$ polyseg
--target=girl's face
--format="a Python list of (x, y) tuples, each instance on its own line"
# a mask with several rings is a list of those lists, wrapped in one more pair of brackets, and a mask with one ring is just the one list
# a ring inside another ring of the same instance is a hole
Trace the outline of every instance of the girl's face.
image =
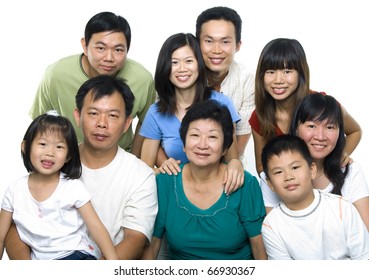
[(273, 99), (282, 101), (286, 99), (293, 94), (296, 90), (298, 86), (299, 80), (299, 74), (297, 70), (291, 69), (280, 69), (276, 70), (267, 70), (264, 75), (264, 86), (266, 90), (273, 98)]
[(50, 175), (59, 172), (67, 160), (68, 152), (68, 147), (63, 136), (57, 131), (48, 131), (44, 133), (38, 133), (33, 141), (31, 145), (30, 153), (30, 159), (33, 166), (36, 172), (46, 175)]
[(198, 78), (199, 74), (198, 69), (198, 63), (194, 53), (192, 49), (188, 46), (184, 46), (174, 51), (172, 55), (172, 66), (171, 71), (170, 80), (176, 88), (181, 89), (186, 89), (194, 87), (195, 83)]
[(310, 152), (312, 156), (315, 160), (320, 160), (324, 159), (332, 152), (336, 145), (338, 140), (339, 134), (339, 128), (336, 124), (332, 123), (326, 120), (320, 122), (316, 121), (307, 121), (304, 123), (300, 123), (297, 128), (297, 135), (304, 140), (307, 144)]
[(221, 157), (226, 153), (223, 149), (224, 135), (221, 126), (216, 122), (212, 120), (206, 119), (200, 119), (190, 123), (186, 136), (186, 144), (184, 150), (186, 154), (189, 161), (194, 164), (198, 166), (207, 166), (215, 164), (219, 164)]

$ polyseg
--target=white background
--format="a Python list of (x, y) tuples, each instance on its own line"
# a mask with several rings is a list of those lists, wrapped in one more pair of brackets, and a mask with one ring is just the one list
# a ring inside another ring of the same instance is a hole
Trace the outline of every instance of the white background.
[[(369, 50), (368, 34), (369, 20), (364, 0), (336, 1), (253, 0), (187, 0), (183, 1), (167, 0), (135, 0), (131, 1), (117, 0), (70, 0), (58, 1), (36, 0), (13, 0), (0, 2), (0, 18), (1, 88), (2, 108), (0, 112), (0, 143), (1, 169), (0, 199), (8, 182), (26, 173), (20, 154), (20, 143), (25, 131), (31, 120), (28, 114), (36, 89), (46, 67), (62, 57), (83, 51), (80, 43), (87, 21), (95, 14), (102, 11), (111, 11), (125, 17), (131, 25), (132, 33), (131, 47), (128, 56), (143, 64), (153, 75), (159, 50), (166, 37), (178, 32), (195, 32), (195, 21), (200, 12), (212, 6), (223, 5), (233, 8), (242, 16), (243, 24), (241, 49), (236, 56), (237, 60), (247, 65), (251, 71), (255, 71), (260, 52), (267, 42), (278, 37), (294, 38), (300, 41), (306, 52), (311, 73), (311, 89), (319, 91), (324, 91), (335, 97), (360, 124), (364, 132), (361, 142), (352, 157), (361, 164), (367, 178), (369, 169), (367, 144), (368, 140), (369, 121), (366, 103), (369, 81), (368, 72), (369, 58), (368, 54)], [(249, 169), (254, 175), (253, 142), (247, 148)]]

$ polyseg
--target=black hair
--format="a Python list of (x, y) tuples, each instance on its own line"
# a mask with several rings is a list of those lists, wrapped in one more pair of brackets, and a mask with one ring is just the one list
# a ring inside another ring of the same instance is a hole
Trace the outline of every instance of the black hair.
[(232, 22), (235, 28), (235, 33), (236, 43), (239, 43), (241, 40), (242, 24), (242, 20), (240, 16), (235, 10), (228, 7), (219, 6), (217, 7), (210, 8), (204, 11), (197, 17), (196, 24), (196, 36), (199, 41), (200, 37), (201, 31), (203, 24), (211, 20), (223, 20)]
[(21, 152), (24, 165), (29, 173), (35, 171), (30, 157), (32, 144), (37, 135), (48, 132), (55, 133), (59, 133), (64, 139), (68, 148), (67, 162), (63, 166), (60, 171), (64, 173), (66, 179), (78, 179), (81, 175), (82, 171), (77, 138), (72, 123), (65, 117), (56, 114), (47, 113), (40, 115), (33, 120), (29, 126), (23, 138), (23, 148)]
[(297, 136), (292, 135), (288, 134), (277, 136), (267, 142), (262, 151), (261, 158), (263, 169), (267, 178), (269, 178), (269, 170), (268, 172), (269, 160), (274, 156), (278, 156), (285, 152), (296, 152), (300, 154), (307, 162), (310, 167), (313, 162), (313, 160), (310, 153), (307, 145), (302, 139)]
[(223, 151), (227, 150), (231, 146), (233, 142), (233, 134), (234, 128), (231, 115), (228, 108), (224, 105), (215, 100), (211, 99), (205, 101), (199, 102), (192, 105), (186, 113), (182, 120), (180, 128), (180, 136), (182, 141), (185, 147), (186, 141), (186, 136), (190, 123), (199, 120), (205, 119), (214, 121), (220, 125), (224, 136)]
[(86, 95), (91, 91), (92, 96), (94, 101), (99, 99), (105, 96), (109, 96), (116, 92), (120, 93), (125, 103), (125, 113), (127, 118), (132, 112), (135, 98), (131, 90), (124, 80), (120, 78), (109, 75), (100, 75), (95, 77), (91, 78), (83, 83), (79, 89), (75, 97), (77, 109), (81, 111), (84, 104), (84, 100)]
[(177, 33), (166, 39), (160, 50), (158, 57), (154, 79), (155, 81), (155, 87), (159, 98), (158, 103), (158, 109), (161, 114), (174, 114), (176, 109), (176, 99), (174, 86), (170, 80), (172, 65), (172, 56), (173, 52), (182, 47), (189, 46), (193, 51), (198, 64), (198, 69), (199, 73), (198, 78), (196, 81), (196, 94), (193, 103), (209, 99), (211, 95), (211, 89), (207, 87), (207, 83), (206, 68), (198, 42), (194, 35), (189, 33)]
[(127, 52), (129, 51), (131, 40), (131, 29), (129, 24), (127, 20), (123, 17), (115, 14), (111, 12), (102, 12), (93, 16), (87, 23), (85, 28), (84, 37), (87, 46), (93, 34), (108, 31), (118, 32), (122, 32), (126, 38), (127, 44)]
[(324, 160), (323, 166), (325, 174), (332, 183), (334, 187), (333, 188), (332, 193), (342, 195), (341, 190), (349, 170), (347, 167), (343, 170), (341, 166), (341, 158), (344, 151), (345, 143), (344, 124), (343, 117), (340, 105), (333, 96), (330, 96), (319, 93), (312, 93), (305, 97), (296, 109), (291, 122), (290, 130), (290, 134), (297, 135), (297, 129), (299, 125), (309, 121), (321, 122), (326, 120), (330, 123), (335, 124), (339, 129), (338, 139), (335, 147), (329, 155)]

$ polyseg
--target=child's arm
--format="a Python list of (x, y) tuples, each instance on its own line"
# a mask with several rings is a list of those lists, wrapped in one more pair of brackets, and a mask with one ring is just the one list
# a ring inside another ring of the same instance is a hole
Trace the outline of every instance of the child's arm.
[(253, 255), (255, 260), (266, 260), (268, 259), (266, 251), (264, 245), (262, 237), (262, 235), (260, 234), (251, 238), (250, 239), (250, 243)]
[(12, 223), (12, 214), (14, 213), (2, 209), (0, 213), (0, 261), (2, 258), (4, 250), (4, 246), (5, 238)]
[(105, 259), (112, 260), (117, 260), (118, 258), (117, 253), (107, 230), (99, 218), (90, 201), (78, 209), (78, 210), (87, 226), (89, 232), (100, 249)]

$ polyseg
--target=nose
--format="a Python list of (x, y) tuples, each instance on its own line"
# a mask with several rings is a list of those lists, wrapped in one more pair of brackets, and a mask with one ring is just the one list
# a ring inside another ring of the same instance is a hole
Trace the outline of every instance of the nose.
[(102, 128), (106, 128), (107, 126), (107, 116), (105, 114), (101, 114), (98, 119), (97, 123), (97, 127)]
[(285, 181), (288, 182), (294, 180), (295, 178), (292, 172), (290, 171), (286, 171), (285, 176)]
[(285, 78), (284, 75), (283, 71), (279, 70), (276, 70), (275, 73), (275, 83), (284, 83)]
[(204, 149), (206, 149), (208, 145), (207, 144), (207, 137), (205, 136), (201, 136), (199, 139), (199, 140), (198, 144), (199, 148)]
[(105, 56), (104, 59), (106, 61), (111, 61), (115, 60), (112, 58), (114, 58), (113, 54), (113, 50), (106, 50)]
[(216, 54), (220, 54), (222, 51), (222, 49), (219, 42), (214, 42), (216, 43), (213, 43), (212, 53)]
[(322, 141), (325, 137), (324, 128), (322, 125), (317, 125), (315, 130), (315, 134), (314, 135), (316, 139), (322, 139)]

